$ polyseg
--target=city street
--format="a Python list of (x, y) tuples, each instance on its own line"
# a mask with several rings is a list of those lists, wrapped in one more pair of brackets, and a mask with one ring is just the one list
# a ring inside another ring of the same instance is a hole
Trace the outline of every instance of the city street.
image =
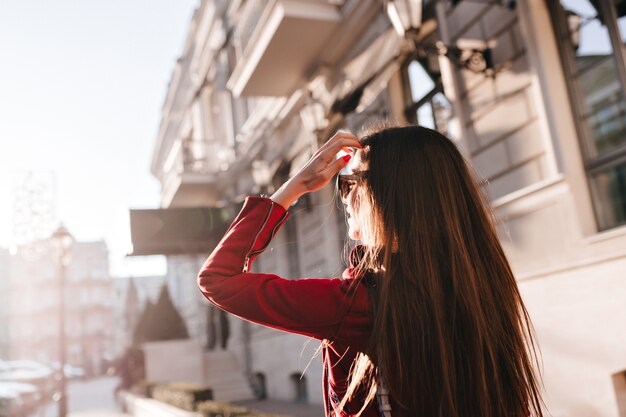
[(626, 0), (279, 0), (0, 1), (0, 93), (0, 417), (175, 417), (241, 414), (288, 417), (324, 417), (346, 396), (345, 414), (369, 406), (386, 414), (459, 416), (626, 417), (626, 169)]

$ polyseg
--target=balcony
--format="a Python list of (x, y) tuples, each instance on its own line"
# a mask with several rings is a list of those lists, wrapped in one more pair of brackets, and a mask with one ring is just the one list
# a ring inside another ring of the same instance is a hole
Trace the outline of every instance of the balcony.
[(193, 207), (214, 205), (219, 198), (219, 175), (229, 167), (234, 158), (234, 150), (220, 144), (204, 141), (179, 140), (175, 141), (163, 165), (162, 180), (162, 207)]
[(227, 84), (228, 88), (237, 96), (289, 96), (304, 80), (307, 72), (316, 61), (333, 32), (338, 28), (341, 18), (339, 2), (324, 1), (280, 0), (269, 1), (251, 0), (246, 5), (235, 36), (240, 52), (237, 64)]

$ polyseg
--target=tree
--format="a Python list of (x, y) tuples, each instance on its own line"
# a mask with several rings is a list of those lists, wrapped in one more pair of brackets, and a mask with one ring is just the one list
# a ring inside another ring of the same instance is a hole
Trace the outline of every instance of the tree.
[(144, 310), (135, 329), (133, 340), (134, 345), (138, 345), (145, 342), (180, 339), (187, 339), (189, 336), (186, 326), (182, 317), (174, 305), (170, 296), (167, 286), (163, 285), (161, 289), (157, 303), (153, 305), (148, 301)]

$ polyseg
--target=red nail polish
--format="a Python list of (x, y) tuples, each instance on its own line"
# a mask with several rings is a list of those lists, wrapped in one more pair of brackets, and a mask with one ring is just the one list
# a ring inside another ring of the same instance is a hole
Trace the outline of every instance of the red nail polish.
[(349, 154), (345, 155), (341, 158), (346, 162), (349, 162), (350, 158), (351, 160), (351, 155)]

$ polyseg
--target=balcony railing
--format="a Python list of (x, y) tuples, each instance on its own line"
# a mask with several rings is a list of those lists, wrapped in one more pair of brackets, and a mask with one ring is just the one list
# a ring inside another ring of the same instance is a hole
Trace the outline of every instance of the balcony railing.
[(163, 168), (165, 176), (173, 174), (176, 175), (187, 173), (197, 173), (213, 175), (226, 170), (234, 158), (234, 150), (217, 143), (189, 140), (176, 140), (172, 146), (169, 154), (165, 161)]
[(234, 149), (216, 142), (196, 140), (176, 140), (173, 145), (163, 165), (163, 206), (167, 208), (171, 205), (182, 206), (209, 204), (212, 196), (218, 194), (214, 191), (220, 174), (228, 169), (234, 161), (235, 155)]
[(251, 0), (245, 3), (241, 19), (238, 23), (234, 35), (237, 52), (241, 54), (245, 51), (256, 27), (266, 6), (271, 2), (255, 0)]

